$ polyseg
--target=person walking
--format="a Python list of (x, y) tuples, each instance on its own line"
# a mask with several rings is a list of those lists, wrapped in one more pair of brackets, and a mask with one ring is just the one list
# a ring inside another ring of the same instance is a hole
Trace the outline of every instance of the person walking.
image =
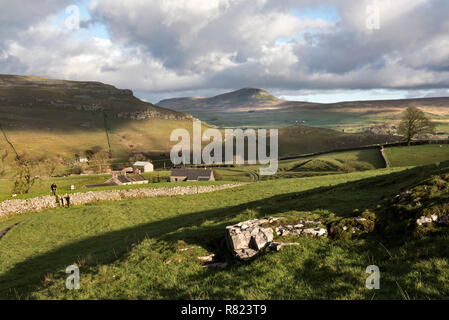
[(67, 194), (66, 193), (65, 198), (67, 206), (67, 208), (70, 208), (70, 196), (71, 195)]
[(53, 195), (55, 196), (57, 191), (57, 186), (54, 182), (51, 186), (51, 190)]

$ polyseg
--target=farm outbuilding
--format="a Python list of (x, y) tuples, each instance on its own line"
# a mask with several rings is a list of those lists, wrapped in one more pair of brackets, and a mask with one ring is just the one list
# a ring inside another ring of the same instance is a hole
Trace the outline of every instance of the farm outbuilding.
[(171, 173), (170, 180), (170, 182), (191, 181), (215, 181), (215, 178), (212, 170), (204, 169), (173, 169)]
[(152, 172), (154, 171), (154, 167), (152, 163), (151, 162), (143, 161), (138, 161), (133, 164), (134, 173), (138, 171), (142, 173), (147, 172)]

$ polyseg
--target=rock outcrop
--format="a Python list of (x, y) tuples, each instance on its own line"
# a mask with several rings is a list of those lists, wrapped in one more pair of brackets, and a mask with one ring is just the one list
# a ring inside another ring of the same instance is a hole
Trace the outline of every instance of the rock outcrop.
[(242, 222), (238, 224), (226, 227), (226, 237), (229, 248), (232, 250), (236, 257), (242, 260), (248, 260), (257, 254), (257, 252), (263, 248), (273, 240), (274, 234), (272, 228), (266, 227), (268, 228), (261, 227), (262, 224), (271, 223), (279, 219), (280, 218), (270, 218), (266, 219), (258, 219)]
[(237, 224), (226, 227), (226, 239), (229, 248), (237, 259), (242, 260), (248, 260), (257, 255), (259, 251), (268, 246), (278, 251), (284, 246), (289, 245), (295, 245), (291, 243), (273, 242), (275, 235), (282, 237), (283, 236), (290, 235), (316, 237), (321, 237), (327, 235), (327, 230), (321, 227), (321, 221), (301, 220), (296, 225), (280, 225), (276, 227), (271, 226), (276, 222), (282, 219), (282, 217), (271, 217), (269, 218), (257, 219), (241, 222)]
[(429, 217), (425, 216), (422, 216), (416, 220), (416, 224), (419, 226), (424, 226), (431, 223), (442, 224), (446, 222), (449, 218), (449, 216), (444, 216), (440, 217), (437, 215), (434, 214)]
[(289, 225), (281, 226), (276, 228), (276, 233), (281, 236), (294, 235), (305, 235), (313, 237), (319, 237), (327, 234), (327, 230), (324, 228), (318, 226), (322, 223), (320, 221), (306, 220), (300, 220), (298, 224), (294, 225)]

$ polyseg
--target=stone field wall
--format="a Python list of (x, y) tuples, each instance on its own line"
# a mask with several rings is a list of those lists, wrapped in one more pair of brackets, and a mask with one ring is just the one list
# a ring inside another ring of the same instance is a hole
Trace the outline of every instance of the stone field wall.
[[(119, 190), (92, 191), (80, 193), (75, 193), (70, 195), (70, 205), (79, 205), (101, 201), (114, 201), (126, 199), (147, 198), (165, 196), (173, 196), (212, 192), (232, 188), (243, 185), (244, 184), (224, 184), (226, 185), (196, 186), (181, 186), (165, 188), (146, 188)], [(42, 196), (37, 198), (7, 200), (0, 203), (0, 217), (16, 214), (39, 211), (45, 209), (60, 207), (54, 196)]]

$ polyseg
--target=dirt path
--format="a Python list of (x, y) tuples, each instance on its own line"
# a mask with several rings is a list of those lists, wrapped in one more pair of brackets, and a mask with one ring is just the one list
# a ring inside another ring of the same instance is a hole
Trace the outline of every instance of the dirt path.
[(21, 223), (22, 222), (18, 222), (0, 231), (0, 240), (5, 236), (8, 231), (9, 231), (14, 227)]

